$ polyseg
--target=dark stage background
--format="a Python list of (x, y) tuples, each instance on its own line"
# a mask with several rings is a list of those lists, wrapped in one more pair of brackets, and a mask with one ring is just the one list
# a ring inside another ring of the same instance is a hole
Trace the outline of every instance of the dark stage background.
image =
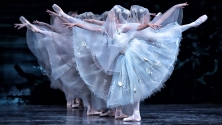
[(191, 29), (183, 33), (183, 38), (181, 45), (178, 59), (173, 73), (169, 80), (166, 83), (166, 87), (149, 99), (148, 99), (143, 102), (147, 104), (152, 103), (222, 103), (222, 67), (221, 69), (222, 62), (221, 58), (222, 50), (221, 20), (222, 4), (214, 0), (134, 0), (56, 0), (1, 0), (0, 5), (0, 80), (0, 104), (64, 104), (66, 103), (64, 94), (58, 90), (50, 89), (50, 82), (45, 76), (41, 75), (36, 59), (32, 53), (30, 52), (26, 43), (26, 29), (17, 30), (13, 28), (13, 23), (19, 23), (19, 17), (22, 15), (31, 21), (35, 19), (49, 23), (50, 18), (46, 12), (46, 8), (52, 10), (51, 6), (55, 3), (58, 4), (66, 13), (70, 10), (79, 10), (79, 14), (86, 11), (92, 11), (93, 13), (100, 14), (105, 11), (110, 10), (114, 5), (119, 4), (126, 8), (130, 9), (130, 6), (137, 4), (149, 9), (152, 12), (164, 12), (172, 6), (179, 3), (188, 2), (189, 6), (184, 9), (184, 13), (183, 24), (189, 23), (195, 20), (200, 16), (204, 14), (207, 14), (209, 18), (206, 22), (197, 28)]

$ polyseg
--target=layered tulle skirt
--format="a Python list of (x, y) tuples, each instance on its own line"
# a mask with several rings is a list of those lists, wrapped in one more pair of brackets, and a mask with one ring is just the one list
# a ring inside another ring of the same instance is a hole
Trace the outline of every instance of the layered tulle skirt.
[[(123, 44), (126, 46), (119, 46), (120, 49), (114, 45), (122, 45), (117, 42), (122, 40), (115, 39), (115, 43), (108, 43), (104, 35), (97, 35), (98, 39), (91, 39), (84, 36), (85, 32), (90, 32), (78, 28), (74, 28), (74, 38), (77, 39), (74, 43), (76, 64), (81, 76), (86, 84), (88, 85), (89, 89), (99, 97), (107, 101), (107, 107), (117, 107), (121, 105), (133, 104), (137, 102), (141, 101), (149, 97), (164, 86), (164, 82), (169, 78), (174, 68), (174, 64), (177, 59), (178, 52), (181, 39), (181, 33), (180, 26), (176, 23), (171, 23), (158, 30), (155, 30), (148, 28), (139, 32), (135, 33), (134, 37), (128, 41), (128, 44)], [(109, 62), (110, 56), (104, 56), (99, 50), (98, 53), (94, 50), (96, 46), (102, 46), (108, 48), (105, 50), (112, 52), (112, 46), (115, 51), (113, 54), (116, 57), (112, 57), (112, 63), (108, 65), (110, 65), (113, 70), (111, 73), (106, 71), (101, 65), (102, 60), (98, 59), (104, 59), (104, 62)], [(96, 33), (92, 38), (95, 38)], [(116, 50), (119, 53), (116, 55)], [(118, 37), (122, 39), (122, 37)]]
[(51, 87), (57, 89), (59, 89), (65, 93), (66, 99), (67, 100), (72, 100), (77, 97), (79, 97), (83, 99), (85, 105), (88, 105), (88, 103), (90, 99), (91, 92), (90, 91), (84, 82), (79, 75), (78, 71), (76, 70), (76, 66), (73, 52), (74, 52), (72, 45), (73, 43), (71, 37), (71, 35), (66, 33), (64, 34), (58, 33), (51, 31), (46, 28), (42, 27), (38, 27), (44, 30), (48, 33), (43, 35), (39, 33), (35, 33), (29, 30), (27, 32), (27, 43), (29, 48), (35, 56), (36, 56), (40, 66), (44, 75), (47, 75), (51, 82)]

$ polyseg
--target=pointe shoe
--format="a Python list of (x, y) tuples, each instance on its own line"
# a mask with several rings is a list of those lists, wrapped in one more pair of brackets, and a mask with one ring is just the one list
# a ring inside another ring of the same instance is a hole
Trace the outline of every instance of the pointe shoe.
[(141, 118), (127, 117), (129, 118), (124, 118), (123, 121), (126, 122), (137, 122), (141, 121)]
[(39, 30), (36, 26), (32, 25), (29, 21), (25, 19), (26, 18), (22, 16), (18, 19), (23, 23), (26, 23), (28, 28), (34, 32), (39, 32)]
[(137, 122), (141, 121), (140, 113), (139, 112), (135, 112), (133, 115), (127, 118), (124, 118), (123, 121), (126, 122)]
[(25, 23), (30, 24), (30, 22), (29, 21), (25, 19), (26, 18), (22, 16), (18, 19), (24, 24)]
[(64, 17), (64, 12), (63, 11), (58, 5), (54, 4), (53, 5), (52, 7), (54, 10), (55, 11), (60, 15), (58, 16)]
[(197, 27), (201, 24), (206, 21), (208, 17), (206, 16), (208, 15), (203, 15), (197, 19), (193, 24), (194, 27)]
[(158, 17), (163, 14), (160, 12), (156, 14), (156, 17)]

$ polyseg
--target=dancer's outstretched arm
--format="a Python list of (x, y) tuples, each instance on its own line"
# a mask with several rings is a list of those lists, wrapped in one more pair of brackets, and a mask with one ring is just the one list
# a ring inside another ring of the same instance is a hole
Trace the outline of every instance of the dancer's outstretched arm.
[(157, 20), (154, 24), (160, 24), (168, 18), (177, 8), (185, 8), (183, 7), (188, 6), (187, 2), (185, 3), (175, 5), (172, 7), (170, 7), (172, 8), (168, 10), (161, 18)]
[[(152, 29), (156, 30), (156, 28), (161, 28), (161, 25), (148, 23), (146, 24), (142, 24), (137, 27), (137, 31), (139, 31), (147, 28), (148, 27), (152, 28)], [(129, 25), (126, 26), (121, 29), (121, 33), (122, 32), (125, 33), (123, 32), (128, 32), (132, 27)]]
[(95, 24), (99, 25), (103, 25), (104, 23), (104, 21), (101, 21), (93, 19), (85, 19), (84, 21)]
[(161, 25), (157, 24), (153, 24), (149, 23), (147, 24), (143, 24), (138, 26), (137, 31), (143, 30), (144, 29), (148, 27), (149, 27), (155, 30), (157, 28), (161, 28)]
[[(98, 28), (94, 28), (90, 27), (77, 23), (64, 23), (63, 26), (67, 28), (70, 28), (75, 26), (88, 30), (96, 32), (101, 32), (102, 30)], [(155, 31), (156, 28), (160, 28), (161, 26), (162, 25), (154, 24), (148, 23), (150, 24), (143, 24), (138, 26), (137, 31), (139, 31), (144, 29), (148, 27), (150, 27), (154, 29)], [(126, 28), (125, 26), (123, 30), (122, 28), (122, 32), (126, 32), (130, 30), (132, 28), (130, 26), (126, 26)]]
[(70, 28), (75, 26), (79, 27), (83, 29), (89, 30), (95, 32), (101, 32), (103, 31), (99, 28), (90, 27), (85, 25), (83, 25), (79, 23), (64, 23), (63, 26), (67, 28)]

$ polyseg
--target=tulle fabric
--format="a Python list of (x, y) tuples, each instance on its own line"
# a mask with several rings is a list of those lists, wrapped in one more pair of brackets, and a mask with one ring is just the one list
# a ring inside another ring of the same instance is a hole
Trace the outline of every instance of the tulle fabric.
[[(83, 29), (77, 28), (77, 27), (72, 29), (74, 33), (73, 35), (73, 39), (75, 39), (74, 44), (75, 59), (77, 66), (78, 72), (79, 70), (80, 75), (90, 90), (96, 95), (100, 98), (107, 100), (108, 91), (110, 86), (112, 77), (111, 75), (107, 75), (101, 67), (99, 68), (97, 63), (94, 62), (95, 58), (95, 57), (92, 56), (90, 49), (90, 47), (86, 42), (84, 38), (85, 37), (87, 37), (83, 35), (89, 35), (87, 34), (83, 34)], [(88, 30), (84, 31), (87, 32), (87, 31)], [(97, 37), (100, 38), (102, 37)]]
[(68, 69), (73, 68), (75, 69), (75, 63), (73, 60), (74, 56), (73, 55), (72, 41), (71, 36), (59, 34), (54, 32), (49, 32), (49, 36), (45, 36), (44, 41), (45, 47), (46, 45), (47, 52), (49, 56), (51, 68), (52, 68), (52, 72), (51, 74), (54, 79), (57, 79), (63, 75)]
[(128, 16), (127, 21), (133, 23), (148, 24), (146, 23), (157, 24), (161, 24), (162, 27), (166, 26), (167, 24), (176, 22), (181, 25), (182, 23), (183, 13), (183, 9), (180, 7), (178, 7), (174, 6), (167, 10), (164, 14), (160, 13), (158, 13), (151, 21), (150, 13), (148, 9), (138, 5), (132, 5), (130, 9), (130, 16)]
[[(121, 33), (121, 27), (114, 35), (115, 38), (116, 39), (111, 39), (107, 34), (94, 32), (76, 27), (73, 28), (73, 36), (75, 55), (75, 59), (77, 66), (79, 72), (84, 81), (88, 86), (91, 91), (100, 98), (107, 100), (108, 92), (111, 85), (111, 81), (113, 72), (120, 72), (120, 69), (119, 69), (115, 67), (120, 67), (118, 63), (116, 63), (118, 56), (121, 55), (121, 51), (124, 51), (128, 43), (127, 42), (133, 37), (138, 24), (131, 24), (132, 29), (125, 33)], [(86, 25), (90, 25), (91, 27), (95, 26), (93, 24), (89, 24), (85, 22), (78, 20), (75, 21), (77, 22)], [(127, 24), (125, 25), (121, 25), (122, 28), (126, 26)], [(119, 35), (119, 37), (115, 37), (117, 35)], [(127, 36), (132, 36), (130, 37)], [(122, 41), (120, 42), (117, 41)]]
[[(90, 29), (102, 29), (102, 32), (100, 33), (75, 27), (73, 31), (73, 40), (76, 45), (74, 45), (74, 49), (76, 52), (76, 54), (79, 54), (81, 50), (85, 47), (89, 48), (92, 57), (97, 66), (98, 67), (103, 70), (106, 74), (111, 75), (115, 72), (119, 72), (119, 70), (116, 65), (115, 60), (116, 62), (117, 56), (122, 52), (120, 51), (124, 51), (129, 41), (129, 40), (133, 38), (139, 24), (137, 23), (133, 23), (127, 24), (126, 20), (123, 18), (122, 13), (125, 9), (122, 7), (118, 5), (116, 5), (110, 12), (109, 10), (109, 15), (105, 22), (104, 22), (103, 26), (100, 26), (88, 23), (77, 19), (73, 20), (73, 22), (77, 23), (81, 23), (81, 24), (86, 26)], [(117, 18), (120, 23), (121, 21), (121, 24), (116, 25), (115, 18)], [(123, 32), (122, 30), (126, 28), (126, 26), (129, 30)]]
[[(52, 16), (51, 15), (50, 22), (50, 23), (53, 29), (49, 29), (49, 30), (60, 34), (64, 34), (70, 36), (72, 35), (72, 33), (71, 29), (67, 28), (64, 28), (63, 25), (64, 21), (63, 23), (58, 17)], [(64, 20), (68, 21), (65, 19), (64, 19)]]
[(183, 9), (180, 7), (172, 6), (174, 7), (172, 7), (169, 9), (163, 14), (158, 15), (158, 16), (151, 21), (152, 24), (161, 24), (162, 27), (166, 26), (168, 24), (176, 22), (180, 25), (182, 24), (183, 14)]
[(43, 39), (39, 39), (39, 38), (43, 38), (44, 36), (42, 34), (38, 34), (31, 31), (32, 30), (27, 29), (26, 37), (27, 43), (28, 46), (32, 53), (36, 56), (38, 60), (37, 60), (42, 70), (41, 70), (44, 75), (51, 75), (51, 66), (49, 62), (49, 57), (44, 43)]
[[(121, 25), (117, 24), (108, 18), (102, 27), (103, 31), (102, 33), (98, 33), (76, 27), (73, 28), (74, 47), (77, 67), (80, 73), (80, 75), (91, 91), (99, 97), (107, 101), (107, 107), (114, 108), (123, 105), (133, 104), (142, 100), (150, 96), (164, 86), (164, 83), (172, 73), (179, 49), (179, 44), (181, 40), (181, 32), (179, 23), (181, 18), (181, 9), (173, 8), (156, 18), (154, 18), (153, 23), (161, 24), (163, 28), (156, 30), (149, 28), (147, 28), (141, 31), (136, 31), (140, 23), (130, 23), (126, 21)], [(93, 24), (88, 24), (75, 19), (75, 22), (94, 27)], [(121, 14), (114, 12), (116, 17)], [(123, 30), (128, 27), (131, 30)], [(114, 7), (110, 12), (117, 9)], [(118, 19), (124, 19), (123, 17)], [(111, 30), (108, 28), (114, 28)]]
[[(43, 69), (44, 73), (48, 76), (51, 81), (51, 87), (57, 89), (59, 89), (65, 93), (66, 99), (71, 101), (75, 98), (78, 97), (82, 99), (84, 103), (84, 105), (92, 105), (94, 108), (99, 109), (107, 107), (104, 101), (93, 94), (92, 94), (84, 82), (80, 77), (76, 68), (73, 44), (73, 40), (75, 41), (76, 40), (71, 37), (72, 34), (71, 29), (63, 28), (62, 23), (58, 18), (52, 17), (51, 19), (52, 29), (48, 29), (45, 27), (37, 27), (43, 30), (48, 31), (47, 34), (43, 35), (36, 33), (31, 32), (29, 31), (32, 35), (27, 36), (27, 38), (36, 42), (27, 42), (32, 45), (28, 47), (32, 50), (40, 62), (43, 62), (43, 64), (39, 66), (44, 67)], [(77, 19), (73, 19), (75, 20), (82, 21), (78, 19)], [(92, 27), (98, 27), (96, 26), (92, 25), (94, 26)], [(34, 37), (34, 36), (38, 36), (39, 37)]]
[(174, 67), (174, 63), (176, 60), (179, 49), (179, 45), (181, 38), (181, 32), (178, 23), (171, 23), (166, 26), (162, 29), (157, 32), (153, 32), (150, 28), (150, 32), (146, 31), (146, 37), (144, 34), (144, 38), (135, 38), (130, 41), (127, 49), (124, 55), (119, 56), (117, 63), (121, 63), (121, 72), (113, 74), (112, 83), (110, 89), (107, 103), (108, 107), (116, 107), (120, 105), (134, 104), (136, 102), (143, 100), (162, 88), (164, 86), (164, 82), (168, 79), (172, 72)]
[(87, 19), (96, 19), (96, 15), (91, 12), (85, 12), (81, 14), (76, 16), (75, 18), (82, 19), (80, 20)]
[(95, 18), (96, 20), (105, 21), (108, 15), (108, 12), (110, 11), (106, 11), (101, 14), (102, 15), (95, 14)]
[(91, 97), (90, 96), (91, 92), (90, 91), (86, 85), (80, 77), (78, 71), (76, 70), (76, 66), (74, 60), (74, 56), (73, 52), (74, 52), (72, 45), (72, 40), (70, 35), (64, 34), (59, 34), (48, 29), (44, 27), (38, 27), (42, 30), (48, 31), (48, 35), (44, 35), (27, 30), (27, 43), (29, 47), (29, 48), (37, 58), (40, 66), (42, 67), (43, 74), (47, 75), (51, 82), (51, 87), (55, 89), (59, 89), (65, 93), (66, 99), (66, 100), (70, 100), (70, 101), (77, 97), (79, 97), (83, 100), (85, 105), (88, 105)]
[[(27, 35), (27, 42), (30, 49), (38, 59), (39, 64), (42, 68), (43, 73), (50, 78), (52, 87), (61, 89), (65, 94), (67, 100), (71, 100), (75, 97), (81, 97), (85, 103), (89, 102), (90, 89), (95, 95), (107, 101), (107, 107), (113, 108), (122, 105), (132, 104), (142, 100), (150, 96), (155, 92), (164, 86), (164, 82), (168, 79), (173, 70), (174, 65), (179, 49), (179, 45), (181, 37), (181, 33), (179, 25), (182, 21), (182, 9), (173, 7), (165, 13), (160, 15), (152, 20), (151, 23), (157, 24), (161, 24), (163, 28), (155, 31), (150, 28), (147, 28), (141, 31), (136, 31), (138, 26), (149, 21), (149, 11), (143, 8), (144, 12), (143, 16), (135, 16), (135, 20), (137, 17), (139, 22), (127, 21), (129, 14), (128, 10), (118, 5), (116, 5), (109, 13), (103, 26), (101, 26), (90, 24), (79, 19), (71, 18), (71, 22), (74, 22), (83, 24), (91, 29), (102, 29), (102, 33), (94, 32), (76, 27), (73, 28), (73, 33), (68, 29), (63, 28), (61, 21), (56, 18), (52, 18), (53, 29), (48, 29), (44, 27), (38, 27), (43, 30), (48, 31), (49, 35), (44, 36), (40, 34), (33, 33), (28, 30)], [(114, 17), (117, 18), (120, 24), (116, 24)], [(102, 102), (94, 105), (101, 106)], [(143, 22), (141, 22), (141, 17), (143, 18)], [(97, 100), (95, 97), (94, 102)], [(79, 77), (78, 70), (80, 74)]]
[(133, 5), (132, 7), (131, 5), (130, 11), (130, 15), (127, 19), (128, 21), (133, 23), (148, 24), (150, 21), (150, 13), (148, 9), (138, 5)]

